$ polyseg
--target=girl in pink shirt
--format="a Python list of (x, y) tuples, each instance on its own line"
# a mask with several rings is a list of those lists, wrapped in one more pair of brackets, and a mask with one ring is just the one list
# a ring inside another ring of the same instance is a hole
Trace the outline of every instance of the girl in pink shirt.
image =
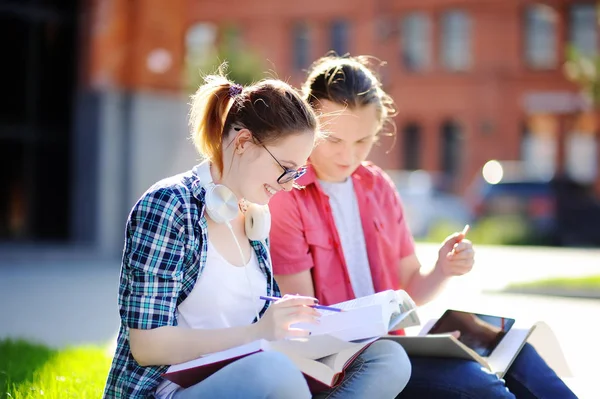
[[(284, 193), (271, 200), (272, 227), (270, 235), (272, 260), (276, 279), (282, 291), (316, 297), (326, 305), (385, 290), (403, 288), (420, 305), (430, 301), (449, 278), (469, 273), (474, 264), (474, 248), (463, 232), (453, 233), (441, 245), (437, 262), (431, 271), (425, 272), (415, 254), (413, 238), (407, 225), (399, 195), (389, 177), (378, 167), (365, 161), (379, 134), (393, 133), (391, 119), (396, 113), (392, 99), (385, 93), (373, 71), (368, 68), (368, 57), (339, 57), (334, 55), (321, 58), (313, 64), (303, 88), (305, 97), (317, 112), (326, 137), (312, 152), (307, 173), (297, 181), (305, 188)], [(457, 359), (425, 358), (412, 357), (412, 375), (408, 385), (397, 398), (572, 398), (576, 397), (546, 364), (532, 347), (527, 345), (520, 354), (506, 376), (506, 382), (484, 372), (476, 362)]]

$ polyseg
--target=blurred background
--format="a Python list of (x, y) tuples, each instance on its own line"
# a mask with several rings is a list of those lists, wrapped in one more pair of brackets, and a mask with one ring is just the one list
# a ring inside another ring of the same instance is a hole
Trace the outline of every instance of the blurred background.
[[(244, 85), (265, 77), (280, 77), (298, 88), (311, 62), (333, 49), (339, 54), (371, 55), (386, 63), (378, 68), (385, 90), (394, 97), (398, 109), (396, 138), (384, 137), (369, 157), (390, 173), (404, 201), (409, 222), (418, 241), (417, 250), (423, 265), (434, 265), (440, 240), (470, 222), (469, 238), (477, 245), (476, 268), (467, 276), (452, 281), (439, 299), (421, 310), (423, 320), (439, 315), (448, 307), (548, 322), (556, 333), (580, 384), (581, 398), (597, 397), (597, 360), (600, 354), (595, 323), (600, 307), (600, 92), (599, 23), (597, 3), (591, 0), (228, 0), (0, 0), (1, 63), (0, 110), (0, 398), (5, 377), (11, 378), (10, 359), (24, 359), (21, 347), (10, 342), (13, 337), (54, 347), (113, 342), (119, 323), (117, 303), (118, 278), (126, 217), (134, 203), (149, 186), (160, 179), (190, 169), (198, 160), (187, 129), (188, 98), (201, 82), (201, 74), (213, 72), (222, 61), (229, 61), (230, 78)], [(91, 364), (101, 364), (93, 377), (76, 379), (94, 391), (86, 397), (99, 397), (112, 351), (96, 360), (85, 359), (77, 371), (49, 370), (50, 381), (76, 374)], [(37, 365), (28, 365), (14, 381), (28, 381)], [(22, 386), (24, 393), (36, 387)]]
[(600, 246), (600, 187), (598, 137), (598, 20), (595, 2), (570, 0), (539, 1), (509, 0), (300, 1), (116, 0), (1, 0), (0, 5), (0, 33), (3, 38), (3, 79), (0, 112), (0, 246), (11, 253), (43, 247), (48, 250), (78, 248), (116, 256), (122, 249), (124, 220), (136, 199), (156, 180), (187, 169), (198, 160), (187, 138), (187, 97), (201, 81), (200, 74), (212, 72), (221, 61), (229, 61), (231, 78), (243, 85), (273, 75), (299, 87), (311, 62), (331, 49), (340, 54), (368, 54), (386, 62), (379, 70), (385, 88), (397, 101), (396, 139), (384, 138), (370, 158), (390, 172), (404, 199), (412, 229), (418, 239), (438, 241), (449, 229), (462, 228), (466, 220), (475, 225), (473, 233), (483, 243)]

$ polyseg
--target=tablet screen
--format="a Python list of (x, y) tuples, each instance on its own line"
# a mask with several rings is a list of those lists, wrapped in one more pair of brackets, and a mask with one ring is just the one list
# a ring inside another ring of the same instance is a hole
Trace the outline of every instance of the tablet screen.
[(447, 310), (433, 326), (427, 334), (436, 334), (449, 333), (455, 331), (460, 331), (459, 341), (461, 342), (481, 356), (489, 356), (498, 344), (514, 324), (514, 319), (502, 317), (472, 313), (453, 310)]

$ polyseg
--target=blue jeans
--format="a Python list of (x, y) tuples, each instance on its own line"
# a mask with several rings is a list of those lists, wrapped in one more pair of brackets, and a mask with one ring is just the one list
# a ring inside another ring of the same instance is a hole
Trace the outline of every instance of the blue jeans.
[[(277, 352), (261, 352), (241, 359), (223, 368), (206, 379), (191, 387), (177, 391), (172, 399), (224, 398), (267, 399), (283, 398), (288, 399), (306, 399), (312, 397), (302, 373), (286, 356)], [(408, 357), (401, 346), (392, 341), (377, 341), (370, 346), (348, 367), (344, 378), (339, 386), (318, 394), (315, 398), (371, 398), (393, 399), (406, 385), (409, 379), (411, 367)]]
[(526, 344), (502, 380), (473, 361), (454, 359), (415, 357), (411, 358), (413, 373), (408, 385), (398, 397), (398, 399), (418, 398), (471, 399), (493, 399), (497, 398), (508, 399), (567, 399), (578, 398), (545, 362), (531, 345)]

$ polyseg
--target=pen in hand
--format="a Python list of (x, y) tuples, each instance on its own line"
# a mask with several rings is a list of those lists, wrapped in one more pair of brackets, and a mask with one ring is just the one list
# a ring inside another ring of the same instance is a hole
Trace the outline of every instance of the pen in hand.
[[(343, 312), (343, 309), (328, 306), (320, 305), (312, 305), (309, 307), (312, 307), (316, 309), (325, 310), (336, 312)], [(267, 296), (260, 296), (260, 299), (263, 300), (273, 302), (277, 301), (282, 298), (277, 297)]]
[(463, 229), (461, 233), (464, 236), (462, 237), (466, 237), (467, 234), (470, 229), (470, 225), (468, 224), (466, 224)]

